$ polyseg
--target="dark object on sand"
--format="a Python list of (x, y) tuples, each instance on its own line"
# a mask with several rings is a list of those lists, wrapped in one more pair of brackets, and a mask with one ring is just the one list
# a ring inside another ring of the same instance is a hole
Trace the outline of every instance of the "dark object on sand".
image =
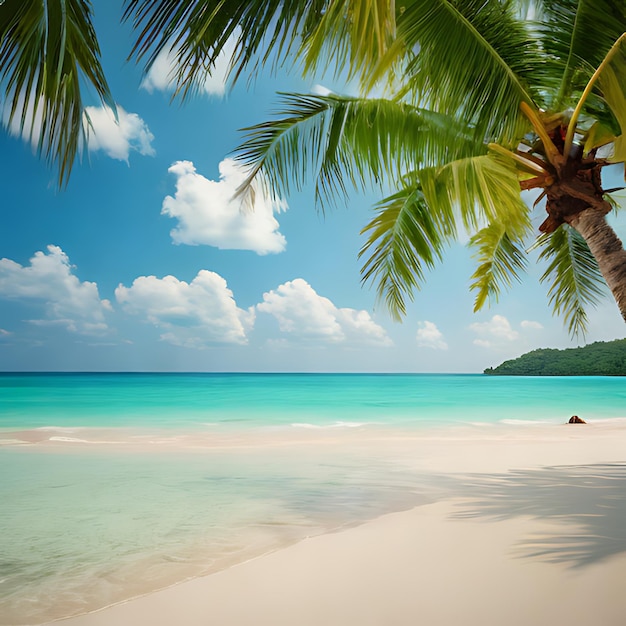
[(569, 423), (572, 424), (586, 424), (586, 422), (579, 417), (575, 415), (569, 419)]

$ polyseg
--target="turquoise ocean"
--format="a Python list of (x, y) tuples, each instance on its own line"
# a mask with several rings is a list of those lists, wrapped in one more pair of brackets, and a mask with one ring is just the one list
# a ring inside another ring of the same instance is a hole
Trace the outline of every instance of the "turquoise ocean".
[(589, 421), (626, 418), (626, 379), (603, 377), (492, 377), (479, 375), (335, 374), (0, 374), (0, 626), (34, 624), (90, 611), (193, 577), (216, 571), (305, 538), (431, 501), (441, 487), (433, 477), (415, 469), (409, 448), (403, 456), (395, 442), (430, 433), (472, 433), (514, 425), (519, 428), (564, 423), (574, 413)]

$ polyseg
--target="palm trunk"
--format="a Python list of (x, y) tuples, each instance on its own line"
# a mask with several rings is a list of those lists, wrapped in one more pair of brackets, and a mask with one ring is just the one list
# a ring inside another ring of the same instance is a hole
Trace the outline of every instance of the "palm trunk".
[(569, 220), (570, 225), (576, 229), (584, 238), (598, 263), (599, 268), (616, 301), (623, 318), (626, 322), (626, 251), (621, 241), (606, 220), (605, 216), (599, 211), (590, 208), (579, 213)]

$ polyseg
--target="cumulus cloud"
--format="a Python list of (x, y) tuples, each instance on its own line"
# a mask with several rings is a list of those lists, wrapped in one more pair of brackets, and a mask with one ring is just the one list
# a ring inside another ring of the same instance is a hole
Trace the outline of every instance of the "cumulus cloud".
[[(6, 101), (2, 108), (2, 124), (8, 130), (9, 134), (15, 137), (20, 137), (24, 140), (31, 143), (33, 149), (36, 149), (41, 133), (43, 100), (41, 97), (37, 102), (37, 109), (35, 112), (35, 100), (31, 99), (26, 105), (24, 94), (19, 94), (17, 107), (13, 115), (11, 115), (11, 108)], [(21, 121), (23, 115), (25, 122), (23, 128), (21, 126)]]
[(243, 344), (247, 342), (246, 331), (253, 326), (254, 318), (254, 310), (245, 311), (237, 307), (233, 295), (226, 282), (219, 274), (202, 269), (190, 283), (178, 280), (174, 275), (158, 278), (154, 276), (141, 276), (134, 280), (132, 286), (128, 288), (120, 284), (114, 292), (117, 300), (127, 312), (141, 316), (162, 330), (161, 339), (175, 345), (200, 349), (216, 344)]
[(536, 321), (523, 320), (520, 325), (523, 329), (525, 329), (540, 330), (544, 328), (542, 324)]
[[(92, 151), (101, 150), (114, 159), (128, 161), (130, 150), (136, 151), (143, 155), (153, 156), (155, 152), (151, 144), (154, 138), (145, 122), (135, 113), (128, 113), (121, 106), (117, 105), (118, 120), (108, 106), (95, 107), (91, 106), (85, 107), (84, 126), (87, 136), (87, 150)], [(21, 109), (25, 107), (24, 97), (20, 97), (15, 114), (11, 117), (9, 108), (5, 106), (2, 110), (2, 122), (12, 136), (19, 137), (30, 142), (35, 150), (41, 137), (42, 117), (42, 100), (35, 111), (34, 102), (30, 101), (27, 106), (24, 128), (20, 128), (22, 113)]]
[(242, 208), (240, 199), (234, 197), (237, 189), (246, 177), (246, 170), (233, 159), (225, 159), (219, 164), (220, 181), (212, 181), (197, 173), (193, 163), (188, 161), (178, 161), (167, 170), (176, 177), (176, 192), (174, 197), (168, 196), (163, 200), (162, 213), (178, 220), (178, 226), (171, 231), (172, 240), (178, 244), (198, 245), (202, 244), (224, 249), (251, 250), (261, 255), (282, 252), (286, 246), (286, 240), (279, 230), (279, 224), (273, 214), (287, 209), (287, 204), (282, 200), (271, 196), (261, 183), (255, 188), (254, 205), (251, 210)]
[(316, 84), (312, 87), (311, 92), (315, 95), (323, 96), (328, 96), (334, 93), (329, 89), (323, 85), (319, 84)]
[(117, 105), (118, 120), (110, 108), (105, 106), (97, 107), (86, 107), (85, 112), (89, 121), (86, 125), (88, 129), (88, 137), (87, 146), (89, 150), (93, 152), (101, 150), (114, 159), (128, 161), (130, 151), (136, 151), (143, 155), (152, 156), (156, 153), (151, 144), (154, 138), (145, 122), (135, 113), (128, 113), (121, 106)]
[(433, 322), (427, 321), (418, 322), (419, 327), (416, 336), (417, 344), (422, 347), (426, 347), (439, 350), (447, 350), (448, 346), (441, 332)]
[(40, 300), (45, 302), (47, 319), (31, 321), (40, 325), (62, 325), (72, 331), (87, 334), (98, 334), (108, 329), (103, 313), (112, 309), (109, 301), (100, 299), (96, 282), (82, 282), (72, 273), (74, 268), (70, 264), (68, 257), (59, 246), (49, 245), (46, 253), (39, 251), (31, 258), (29, 266), (23, 266), (9, 259), (0, 259), (0, 297), (11, 299)]
[(500, 315), (494, 315), (490, 321), (481, 323), (472, 323), (469, 328), (479, 336), (473, 342), (475, 345), (487, 348), (497, 347), (515, 341), (519, 338), (519, 333), (512, 328), (507, 318)]
[[(140, 86), (152, 94), (155, 90), (167, 92), (174, 91), (179, 67), (177, 63), (179, 48), (175, 47), (166, 48), (160, 52)], [(205, 77), (198, 86), (200, 93), (212, 96), (222, 97), (226, 90), (229, 68), (235, 49), (234, 39), (232, 38), (227, 41), (214, 66), (206, 73)]]
[(366, 311), (347, 308), (338, 308), (328, 299), (319, 295), (304, 279), (298, 278), (281, 285), (275, 290), (263, 294), (263, 302), (256, 306), (257, 311), (269, 314), (276, 318), (282, 331), (296, 337), (307, 340), (316, 340), (334, 344), (349, 341), (381, 345), (391, 345), (391, 341), (383, 328), (376, 324)]

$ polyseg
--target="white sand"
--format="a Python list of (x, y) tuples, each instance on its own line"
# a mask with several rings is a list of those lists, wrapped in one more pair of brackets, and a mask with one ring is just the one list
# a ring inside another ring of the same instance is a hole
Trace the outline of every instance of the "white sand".
[(205, 577), (191, 581), (84, 616), (56, 622), (60, 626), (408, 626), (462, 625), (467, 626), (623, 626), (626, 622), (626, 492), (626, 426), (621, 422), (582, 426), (532, 427), (494, 435), (447, 440), (434, 437), (427, 453), (415, 459), (416, 466), (435, 472), (446, 472), (461, 485), (450, 499), (382, 517), (354, 528), (309, 539), (292, 546)]

